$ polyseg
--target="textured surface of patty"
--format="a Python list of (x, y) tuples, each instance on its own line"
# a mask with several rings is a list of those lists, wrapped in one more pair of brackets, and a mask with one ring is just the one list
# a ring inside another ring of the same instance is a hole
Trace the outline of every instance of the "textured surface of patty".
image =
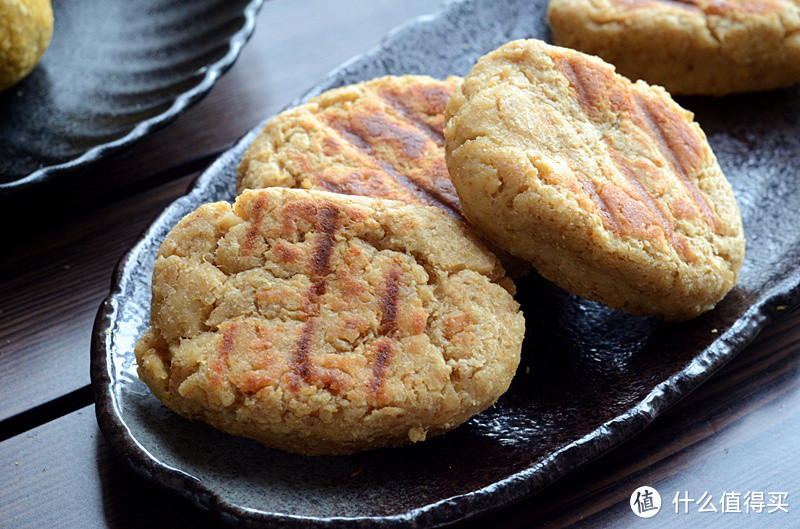
[[(276, 186), (317, 190), (395, 200), (408, 203), (437, 206), (463, 222), (463, 211), (447, 170), (444, 149), (444, 112), (448, 101), (461, 82), (459, 77), (450, 77), (444, 81), (425, 76), (388, 76), (328, 91), (298, 107), (287, 110), (270, 120), (245, 153), (238, 169), (238, 191)], [(512, 277), (519, 277), (531, 270), (527, 263), (490, 245)]]
[(233, 205), (223, 202), (205, 205), (184, 218), (165, 239), (154, 268), (151, 326), (135, 346), (140, 376), (162, 402), (181, 415), (206, 421), (224, 431), (256, 439), (268, 446), (305, 454), (336, 454), (419, 441), (455, 427), (492, 404), (507, 388), (518, 365), (525, 319), (508, 289), (514, 289), (495, 257), (458, 223), (436, 208), (407, 205), (391, 201), (291, 189), (273, 188), (244, 192)]
[(740, 215), (730, 186), (721, 171), (700, 127), (662, 88), (627, 80), (598, 58), (533, 40), (520, 40), (508, 44), (480, 59), (447, 106), (447, 164), (470, 222), (500, 247), (528, 260), (545, 277), (573, 293), (637, 314), (656, 314), (666, 319), (687, 319), (710, 309), (736, 284), (744, 252), (744, 239)]
[(720, 95), (785, 87), (800, 81), (800, 0), (551, 0), (548, 12), (554, 43), (596, 55), (615, 65), (621, 74), (663, 86), (673, 94), (701, 94)]
[(283, 112), (269, 121), (262, 132), (248, 148), (238, 169), (238, 191), (275, 186), (321, 190), (352, 195), (369, 196), (437, 206), (457, 217), (461, 217), (461, 208), (448, 174), (444, 157), (444, 109), (461, 80), (454, 76), (442, 81), (425, 76), (388, 76), (366, 82), (330, 90), (302, 105)]

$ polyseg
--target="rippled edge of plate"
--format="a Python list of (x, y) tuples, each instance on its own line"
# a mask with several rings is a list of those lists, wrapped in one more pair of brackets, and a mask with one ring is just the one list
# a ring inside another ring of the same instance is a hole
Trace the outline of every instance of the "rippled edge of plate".
[(244, 25), (228, 40), (231, 49), (222, 58), (210, 64), (202, 80), (191, 89), (178, 95), (175, 101), (166, 111), (138, 123), (128, 134), (116, 140), (93, 147), (78, 157), (62, 163), (41, 168), (26, 176), (14, 181), (0, 184), (0, 197), (11, 195), (16, 192), (26, 190), (59, 176), (98, 162), (110, 155), (120, 151), (170, 123), (182, 112), (205, 96), (209, 92), (216, 82), (235, 62), (244, 46), (252, 35), (255, 28), (255, 19), (265, 0), (251, 0), (243, 12), (245, 19)]
[[(96, 414), (101, 431), (112, 448), (138, 475), (189, 500), (201, 509), (209, 511), (223, 521), (245, 527), (299, 527), (332, 529), (357, 528), (415, 528), (444, 526), (499, 510), (534, 494), (576, 469), (596, 459), (639, 433), (660, 414), (686, 396), (741, 351), (783, 309), (787, 312), (800, 303), (800, 278), (796, 275), (782, 281), (766, 292), (724, 333), (686, 367), (658, 385), (638, 404), (579, 439), (561, 448), (536, 466), (517, 473), (481, 489), (448, 498), (401, 514), (375, 517), (323, 517), (301, 516), (248, 509), (227, 501), (196, 478), (178, 469), (167, 466), (152, 457), (135, 439), (119, 414), (112, 392), (109, 357), (112, 323), (118, 318), (117, 299), (123, 292), (129, 269), (135, 266), (139, 246), (161, 231), (179, 209), (213, 185), (216, 173), (240, 156), (264, 126), (265, 121), (250, 131), (233, 147), (221, 155), (197, 180), (187, 194), (171, 204), (137, 240), (121, 259), (113, 274), (111, 292), (101, 305), (94, 324), (91, 348), (91, 380), (95, 395)], [(404, 33), (418, 26), (432, 23), (458, 8), (455, 1), (434, 14), (422, 16), (398, 27), (389, 34), (379, 46), (346, 62), (308, 92), (286, 107), (291, 107), (339, 84), (351, 65), (379, 55), (383, 47), (404, 37)]]

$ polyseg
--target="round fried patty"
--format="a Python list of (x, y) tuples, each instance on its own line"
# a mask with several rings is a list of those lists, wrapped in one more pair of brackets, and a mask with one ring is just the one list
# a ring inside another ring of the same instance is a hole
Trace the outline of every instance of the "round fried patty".
[(733, 192), (693, 115), (677, 105), (662, 88), (627, 80), (601, 59), (534, 40), (512, 41), (480, 59), (447, 106), (447, 164), (469, 221), (487, 238), (510, 253), (529, 260), (539, 273), (570, 292), (637, 314), (655, 314), (671, 320), (689, 319), (714, 307), (736, 283), (745, 250), (741, 219)]
[(336, 454), (419, 441), (453, 428), (492, 404), (508, 387), (518, 365), (524, 328), (523, 316), (508, 289), (514, 289), (496, 258), (454, 219), (435, 208), (369, 198), (283, 188), (245, 191), (232, 206), (224, 202), (205, 205), (184, 218), (168, 235), (159, 252), (154, 270), (151, 327), (136, 344), (139, 375), (159, 399), (180, 415), (204, 420), (224, 431), (255, 439), (267, 445), (302, 454)]

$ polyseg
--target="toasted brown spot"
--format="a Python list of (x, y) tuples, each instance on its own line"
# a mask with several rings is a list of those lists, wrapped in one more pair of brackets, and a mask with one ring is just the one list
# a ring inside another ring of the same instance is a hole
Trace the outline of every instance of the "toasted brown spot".
[(667, 4), (689, 9), (695, 9), (700, 10), (701, 2), (698, 0), (612, 0), (612, 2), (627, 8), (637, 8), (662, 4)]
[[(445, 142), (444, 135), (444, 111), (451, 95), (454, 90), (448, 86), (441, 86), (423, 85), (403, 94), (390, 90), (381, 91), (380, 96), (382, 100), (408, 122), (418, 128), (439, 146), (444, 146)], [(422, 109), (425, 114), (434, 115), (426, 120), (421, 117)]]
[[(637, 94), (625, 80), (617, 76), (611, 68), (599, 67), (578, 56), (553, 54), (554, 62), (575, 92), (580, 106), (593, 121), (602, 122), (601, 113), (607, 111), (633, 122), (649, 137), (653, 139), (663, 157), (669, 162), (678, 178), (696, 202), (708, 224), (715, 229), (714, 216), (705, 198), (690, 177), (702, 168), (703, 154), (701, 140), (685, 121), (664, 103)], [(609, 137), (604, 137), (613, 162), (632, 187), (624, 193), (606, 186), (600, 191), (586, 178), (581, 179), (581, 185), (597, 207), (606, 227), (620, 233), (655, 235), (648, 227), (657, 226), (678, 252), (688, 258), (692, 257), (685, 240), (675, 232), (672, 219), (659, 207), (641, 179), (648, 169), (627, 159), (614, 148)]]
[(324, 174), (316, 175), (313, 179), (314, 186), (330, 192), (349, 195), (381, 197), (397, 199), (400, 193), (396, 185), (392, 185), (392, 181), (385, 172), (377, 169), (361, 168), (356, 170), (349, 168), (335, 168)]
[(610, 104), (612, 100), (612, 94), (616, 91), (622, 91), (626, 88), (621, 81), (610, 68), (599, 68), (589, 64), (586, 60), (579, 57), (554, 54), (552, 57), (557, 67), (563, 74), (577, 94), (579, 103), (583, 110), (592, 118), (598, 118), (601, 111), (610, 110)]
[(783, 10), (784, 6), (779, 3), (768, 0), (752, 0), (740, 2), (735, 2), (727, 0), (710, 0), (704, 10), (706, 14), (713, 15), (725, 15), (730, 13), (741, 12), (755, 14), (765, 14), (771, 12)]
[(297, 344), (297, 346), (291, 360), (292, 373), (294, 376), (290, 377), (289, 387), (296, 391), (300, 389), (302, 381), (308, 382), (311, 378), (312, 372), (312, 366), (309, 358), (310, 350), (316, 326), (316, 317), (310, 317), (303, 325)]
[(329, 273), (330, 257), (337, 228), (338, 230), (340, 210), (332, 204), (327, 204), (319, 208), (317, 229), (322, 233), (312, 259), (312, 273), (316, 275), (317, 279), (309, 288), (303, 302), (303, 308), (307, 315), (307, 319), (302, 328), (291, 362), (293, 376), (290, 379), (289, 385), (294, 390), (299, 390), (301, 381), (312, 382), (313, 368), (309, 356), (312, 342), (316, 327), (316, 319), (319, 313), (319, 298), (325, 294), (327, 283), (325, 276)]
[(293, 164), (297, 166), (299, 170), (305, 173), (311, 172), (313, 168), (311, 163), (308, 158), (304, 153), (300, 153), (289, 157)]
[(628, 8), (633, 8), (650, 7), (661, 4), (665, 4), (700, 11), (708, 15), (719, 15), (723, 16), (739, 12), (740, 13), (763, 14), (780, 10), (784, 7), (780, 3), (773, 0), (749, 0), (737, 2), (730, 0), (612, 0), (615, 4)]
[(369, 114), (363, 113), (353, 114), (346, 117), (327, 117), (326, 122), (341, 135), (360, 150), (371, 155), (376, 144), (387, 143), (410, 159), (419, 160), (427, 148), (427, 143), (430, 141), (426, 135), (418, 133), (418, 128), (404, 126), (392, 120), (382, 112), (375, 111)]
[(259, 196), (254, 202), (250, 218), (250, 226), (246, 234), (245, 239), (242, 245), (242, 253), (246, 255), (251, 252), (255, 243), (255, 240), (259, 233), (265, 216), (266, 201), (265, 197)]
[(346, 373), (338, 369), (332, 368), (316, 368), (316, 380), (325, 388), (329, 389), (334, 392), (340, 392), (349, 389), (352, 385), (351, 377)]
[[(281, 236), (288, 240), (293, 240), (301, 230), (310, 230), (316, 220), (318, 213), (318, 208), (314, 203), (306, 201), (294, 202), (287, 205), (282, 212), (281, 227)], [(304, 226), (298, 226), (298, 220), (303, 222)]]
[[(615, 202), (618, 213), (616, 219), (623, 232), (645, 235), (650, 237), (659, 236), (668, 240), (677, 251), (687, 259), (691, 259), (693, 255), (684, 238), (675, 232), (672, 222), (667, 217), (659, 206), (642, 186), (637, 176), (640, 171), (633, 167), (632, 163), (614, 150), (610, 150), (611, 156), (620, 173), (624, 175), (635, 191), (631, 194), (624, 193), (613, 186), (606, 186), (603, 190), (606, 195), (606, 200)], [(660, 233), (655, 233), (649, 228), (655, 226), (660, 228)]]
[[(373, 163), (382, 170), (396, 183), (407, 189), (415, 198), (424, 204), (434, 205), (446, 210), (453, 216), (460, 217), (460, 205), (449, 192), (445, 195), (424, 178), (414, 177), (395, 167), (392, 162), (385, 159), (374, 149), (370, 141), (376, 139), (368, 134), (363, 134), (359, 131), (350, 127), (349, 123), (337, 118), (329, 118), (328, 121), (332, 128), (338, 132), (343, 139), (347, 141), (360, 151)], [(440, 165), (435, 174), (441, 176), (442, 169), (446, 171), (446, 165)], [(341, 183), (337, 184), (340, 189), (344, 187)], [(344, 185), (353, 186), (353, 183)], [(370, 195), (374, 196), (386, 196), (384, 195)], [(428, 142), (427, 137), (423, 141)]]
[(355, 336), (359, 336), (369, 328), (369, 323), (367, 319), (363, 317), (359, 316), (352, 316), (345, 318), (343, 326), (347, 334), (351, 334)]
[(320, 217), (319, 228), (322, 232), (322, 236), (316, 249), (312, 261), (312, 269), (315, 274), (320, 275), (324, 275), (328, 273), (329, 263), (335, 235), (338, 225), (340, 210), (333, 205), (327, 204), (321, 208)]
[(227, 372), (227, 361), (234, 350), (234, 341), (237, 330), (235, 323), (232, 323), (224, 329), (221, 341), (219, 347), (219, 353), (216, 358), (213, 368), (213, 374), (211, 382), (212, 386), (219, 387)]
[(297, 263), (303, 254), (297, 249), (290, 246), (284, 240), (278, 239), (272, 247), (279, 263), (284, 264)]
[(349, 304), (355, 298), (359, 298), (370, 290), (367, 283), (359, 275), (344, 271), (339, 274), (340, 278), (341, 291)]
[(469, 330), (472, 326), (472, 320), (469, 314), (460, 311), (444, 318), (444, 336), (448, 341), (452, 341), (456, 336)]
[(390, 333), (396, 329), (397, 323), (397, 307), (399, 295), (400, 281), (400, 271), (397, 267), (393, 267), (389, 273), (385, 283), (385, 287), (379, 299), (379, 304), (382, 316), (380, 332), (384, 334)]
[(275, 374), (270, 370), (259, 370), (246, 372), (242, 375), (242, 379), (238, 386), (245, 394), (254, 394), (256, 393), (265, 387), (275, 384), (276, 380)]
[(693, 181), (690, 175), (702, 168), (703, 160), (703, 154), (702, 141), (691, 127), (662, 102), (653, 98), (646, 98), (639, 94), (634, 94), (635, 101), (646, 121), (651, 137), (655, 138), (660, 151), (665, 158), (669, 161), (679, 178), (702, 212), (705, 220), (712, 229), (717, 229), (716, 218), (705, 197)]
[(326, 156), (333, 156), (341, 151), (341, 145), (338, 141), (331, 137), (325, 137), (323, 144), (323, 151)]
[(369, 385), (369, 392), (376, 396), (383, 396), (384, 392), (384, 386), (387, 368), (391, 360), (393, 353), (393, 349), (392, 342), (388, 339), (382, 339), (377, 342), (377, 346), (371, 362), (372, 370)]

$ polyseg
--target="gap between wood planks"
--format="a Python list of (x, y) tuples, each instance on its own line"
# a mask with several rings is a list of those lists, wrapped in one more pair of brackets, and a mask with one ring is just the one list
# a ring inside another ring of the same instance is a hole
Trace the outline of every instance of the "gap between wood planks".
[(94, 403), (94, 394), (91, 386), (87, 385), (79, 389), (40, 405), (8, 418), (0, 422), (0, 442), (20, 434)]

